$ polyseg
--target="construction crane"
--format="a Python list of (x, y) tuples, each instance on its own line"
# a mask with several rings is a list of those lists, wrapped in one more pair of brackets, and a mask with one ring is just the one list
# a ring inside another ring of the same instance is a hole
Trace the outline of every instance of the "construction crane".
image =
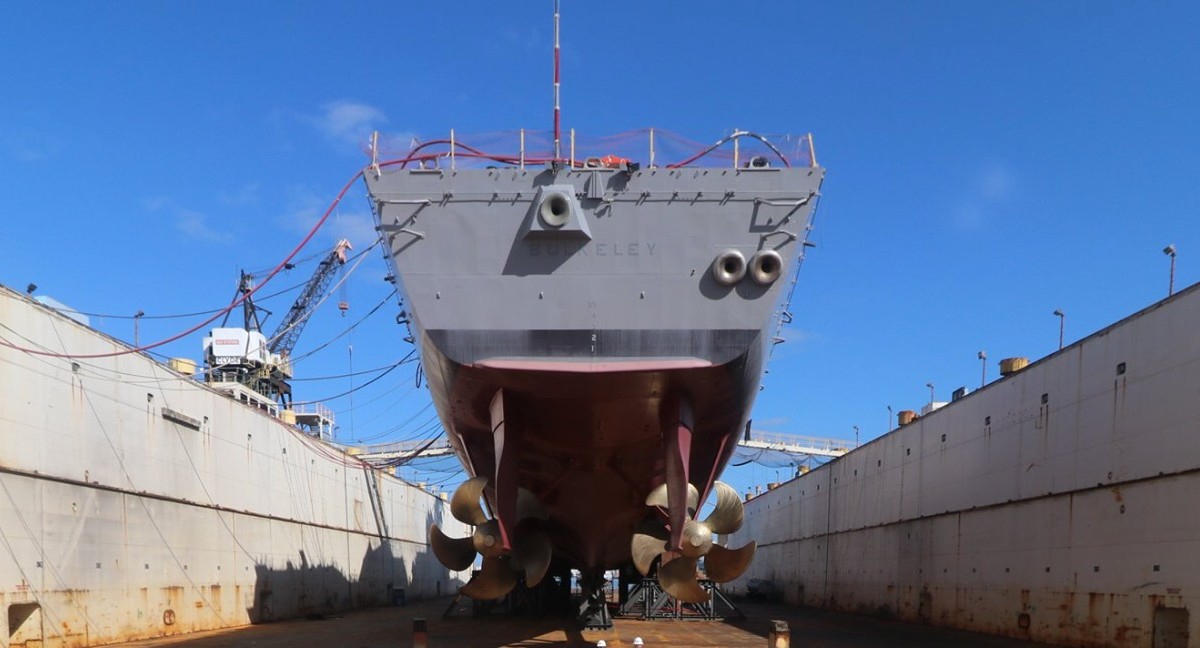
[[(207, 379), (211, 385), (239, 392), (236, 396), (241, 400), (275, 412), (275, 403), (289, 409), (292, 400), (289, 380), (293, 377), (290, 355), (312, 312), (328, 289), (338, 269), (345, 265), (348, 251), (353, 249), (348, 240), (342, 238), (321, 262), (269, 340), (262, 334), (259, 310), (271, 314), (255, 304), (249, 295), (253, 288), (252, 275), (242, 272), (238, 292), (247, 295), (243, 301), (243, 328), (221, 327), (213, 329), (203, 342), (206, 362), (209, 368)], [(346, 311), (346, 302), (340, 302), (339, 309)], [(243, 386), (249, 390), (237, 390), (233, 385)]]
[[(319, 264), (313, 275), (304, 287), (301, 293), (284, 317), (270, 338), (269, 345), (272, 352), (284, 356), (290, 355), (319, 297), (327, 291), (337, 269), (344, 265), (347, 258), (346, 253), (353, 248), (348, 240), (342, 238), (334, 248)], [(346, 311), (346, 303), (342, 301), (339, 305), (342, 311)]]

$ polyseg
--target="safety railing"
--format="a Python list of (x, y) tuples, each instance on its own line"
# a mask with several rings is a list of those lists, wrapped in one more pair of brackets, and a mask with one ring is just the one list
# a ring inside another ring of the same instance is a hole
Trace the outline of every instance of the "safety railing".
[(709, 146), (665, 130), (649, 128), (600, 137), (583, 137), (573, 129), (568, 130), (567, 146), (561, 157), (554, 156), (553, 132), (526, 130), (461, 135), (452, 130), (446, 134), (429, 138), (395, 138), (375, 133), (363, 149), (371, 158), (371, 168), (377, 170), (382, 166), (400, 165), (405, 168), (429, 170), (472, 168), (500, 165), (520, 168), (557, 164), (574, 169), (633, 168), (728, 167), (743, 169), (759, 169), (781, 166), (816, 167), (817, 163), (812, 135), (767, 135), (736, 129)]

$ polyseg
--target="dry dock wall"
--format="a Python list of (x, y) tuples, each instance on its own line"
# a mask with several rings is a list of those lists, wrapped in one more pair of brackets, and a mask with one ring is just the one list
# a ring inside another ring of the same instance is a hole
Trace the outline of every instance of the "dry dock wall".
[[(274, 419), (173, 372), (140, 353), (92, 359), (32, 355), (0, 345), (0, 611), (0, 646), (85, 646), (217, 628), (392, 602), (402, 588), (407, 599), (451, 593), (467, 574), (448, 573), (427, 549), (428, 526), (436, 521), (452, 536), (469, 535), (469, 529), (454, 520), (442, 500), (360, 463)], [(128, 347), (5, 288), (0, 288), (0, 343), (79, 355), (112, 353)]]
[(753, 566), (731, 588), (745, 592), (753, 579), (769, 580), (787, 601), (1074, 646), (1157, 647), (1200, 646), (1200, 547), (1200, 293), (1195, 286), (746, 503), (747, 524), (729, 540), (733, 547), (755, 538), (760, 544)]

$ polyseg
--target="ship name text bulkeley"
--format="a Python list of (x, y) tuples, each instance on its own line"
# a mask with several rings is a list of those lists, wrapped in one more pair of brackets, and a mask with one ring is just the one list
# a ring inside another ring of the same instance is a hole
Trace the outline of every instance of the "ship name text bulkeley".
[(555, 256), (579, 254), (585, 256), (592, 254), (598, 257), (643, 256), (653, 256), (657, 247), (657, 243), (643, 242), (621, 242), (610, 241), (606, 242), (597, 242), (592, 246), (579, 247), (575, 244), (556, 242), (529, 242), (528, 247), (529, 256)]

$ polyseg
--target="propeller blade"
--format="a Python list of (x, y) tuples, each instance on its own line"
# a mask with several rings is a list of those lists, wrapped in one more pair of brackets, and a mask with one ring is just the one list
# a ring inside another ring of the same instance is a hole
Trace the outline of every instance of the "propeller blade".
[(467, 584), (460, 588), (461, 593), (477, 600), (492, 600), (501, 598), (513, 589), (517, 581), (517, 575), (507, 561), (499, 558), (484, 558), (481, 570), (473, 576)]
[(476, 553), (473, 537), (453, 538), (446, 536), (435, 523), (430, 529), (430, 541), (434, 554), (443, 565), (454, 571), (461, 571), (469, 568), (474, 561)]
[(709, 579), (719, 583), (731, 581), (744, 573), (753, 559), (756, 549), (756, 542), (752, 541), (739, 549), (732, 550), (713, 544), (705, 558), (705, 572)]
[[(645, 500), (645, 504), (649, 506), (655, 506), (663, 508), (669, 508), (669, 503), (666, 484), (665, 483), (652, 490)], [(693, 513), (698, 505), (699, 493), (695, 486), (689, 483), (688, 486), (688, 507)]]
[(548, 519), (549, 515), (545, 507), (539, 499), (529, 490), (522, 488), (518, 489), (516, 509), (517, 515), (516, 523), (529, 518), (544, 520)]
[(730, 534), (741, 528), (744, 518), (744, 506), (736, 490), (723, 482), (715, 481), (714, 485), (717, 495), (717, 502), (714, 509), (706, 519), (704, 524), (717, 534)]
[(668, 508), (667, 493), (667, 485), (663, 483), (651, 491), (647, 496), (644, 503), (648, 506), (655, 506), (663, 508)]
[(658, 574), (658, 581), (663, 590), (680, 601), (690, 603), (702, 603), (708, 601), (710, 596), (697, 582), (696, 573), (697, 561), (691, 558), (679, 557), (659, 567)]
[(473, 549), (486, 558), (496, 558), (503, 555), (505, 551), (501, 541), (499, 522), (495, 520), (487, 520), (486, 522), (477, 526), (472, 537)]
[(525, 581), (527, 587), (535, 587), (545, 575), (551, 562), (553, 549), (551, 541), (544, 533), (534, 530), (526, 530), (517, 536), (517, 540), (514, 544), (513, 551), (518, 563), (525, 569)]
[(478, 476), (463, 482), (456, 490), (452, 497), (450, 505), (452, 516), (461, 522), (475, 526), (481, 525), (488, 521), (488, 517), (480, 504), (480, 497), (489, 480), (486, 476)]
[(668, 535), (665, 529), (660, 524), (647, 520), (642, 523), (632, 538), (631, 549), (632, 556), (635, 566), (643, 576), (647, 575), (655, 558), (665, 550)]

